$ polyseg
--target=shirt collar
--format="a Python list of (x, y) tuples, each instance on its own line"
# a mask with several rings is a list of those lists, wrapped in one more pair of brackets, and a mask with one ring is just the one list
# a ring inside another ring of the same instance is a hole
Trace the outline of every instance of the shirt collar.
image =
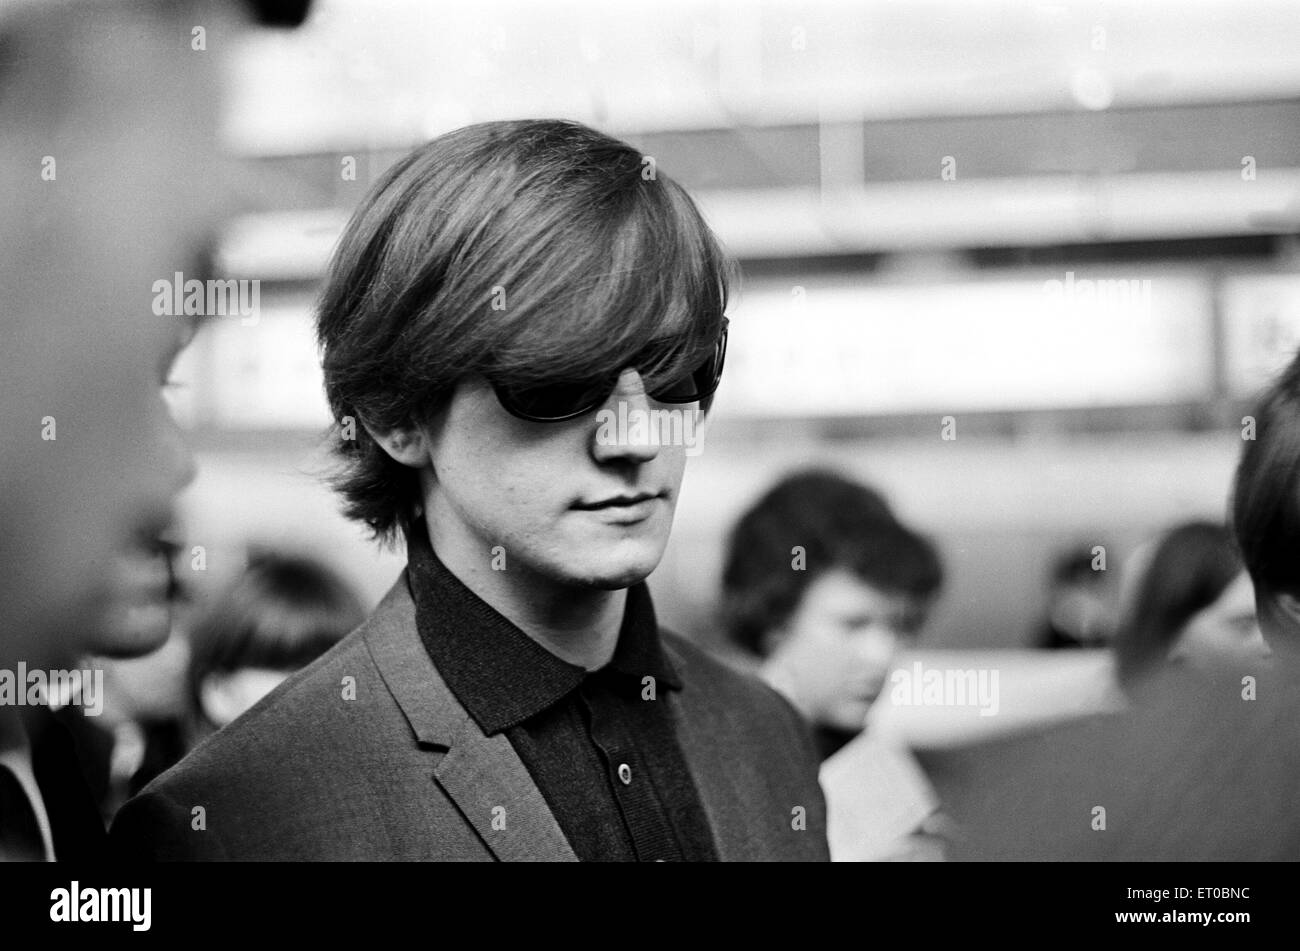
[(408, 570), (420, 639), (448, 686), (485, 734), (492, 735), (518, 724), (552, 706), (592, 676), (605, 677), (617, 689), (642, 691), (645, 677), (653, 677), (654, 684), (680, 690), (681, 678), (664, 652), (648, 588), (643, 582), (628, 589), (625, 612), (614, 654), (607, 666), (591, 673), (552, 654), (475, 594), (442, 563), (431, 547), (424, 527), (417, 524), (408, 534)]

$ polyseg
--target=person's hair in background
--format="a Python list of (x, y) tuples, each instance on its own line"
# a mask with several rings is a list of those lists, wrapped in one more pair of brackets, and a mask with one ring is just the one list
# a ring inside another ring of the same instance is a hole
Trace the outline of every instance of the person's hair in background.
[(353, 215), (331, 263), (317, 311), (327, 393), (336, 422), (334, 452), (343, 465), (333, 482), (345, 499), (345, 514), (366, 524), (379, 539), (393, 541), (413, 524), (423, 498), (417, 472), (387, 454), (372, 434), (431, 420), (464, 380), (481, 375), (495, 385), (518, 387), (558, 380), (575, 384), (605, 377), (665, 340), (674, 342), (648, 366), (639, 366), (648, 393), (694, 367), (717, 345), (734, 268), (684, 190), (660, 170), (647, 181), (643, 156), (630, 146), (578, 123), (560, 120), (484, 122), (448, 133), (415, 150), (390, 168)]
[(1077, 544), (1060, 551), (1055, 558), (1048, 581), (1046, 615), (1036, 646), (1048, 649), (1061, 649), (1104, 646), (1114, 634), (1114, 615), (1108, 573), (1097, 568), (1093, 544)]
[(1163, 535), (1144, 558), (1132, 590), (1126, 594), (1114, 644), (1119, 682), (1126, 687), (1159, 672), (1171, 660), (1186, 660), (1199, 665), (1236, 658), (1243, 659), (1266, 656), (1268, 650), (1257, 623), (1249, 584), (1230, 532), (1222, 525), (1199, 521), (1179, 525)]
[(746, 511), (728, 536), (722, 582), (722, 618), (733, 642), (764, 661), (762, 674), (792, 700), (816, 726), (825, 756), (862, 729), (868, 709), (880, 690), (897, 647), (918, 633), (943, 582), (942, 564), (933, 545), (898, 521), (883, 498), (876, 491), (830, 471), (810, 470), (785, 477)]
[(322, 655), (365, 619), (365, 611), (357, 595), (335, 572), (311, 558), (268, 551), (252, 551), (246, 568), (197, 619), (191, 633), (190, 687), (197, 732), (201, 735), (226, 725), (258, 701), (292, 673)]
[[(855, 560), (846, 550), (882, 522), (894, 520), (888, 503), (878, 492), (827, 470), (809, 470), (784, 477), (746, 510), (729, 535), (722, 576), (723, 618), (732, 641), (753, 655), (765, 656), (764, 636), (790, 616), (808, 586), (827, 565)], [(803, 549), (803, 561), (812, 568), (794, 569), (795, 545)]]
[(1253, 411), (1254, 437), (1245, 439), (1236, 474), (1232, 503), (1231, 524), (1245, 565), (1255, 588), (1257, 614), (1265, 637), (1273, 649), (1290, 657), (1300, 656), (1300, 483), (1300, 353), (1259, 398)]

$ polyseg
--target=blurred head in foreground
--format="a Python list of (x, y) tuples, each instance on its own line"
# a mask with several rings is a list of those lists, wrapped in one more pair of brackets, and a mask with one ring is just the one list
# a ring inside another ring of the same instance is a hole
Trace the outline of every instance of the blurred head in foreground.
[[(4, 343), (0, 348), (0, 525), (0, 663), (40, 662), (86, 650), (120, 656), (154, 649), (166, 639), (168, 573), (161, 535), (171, 519), (172, 498), (191, 476), (191, 460), (163, 402), (162, 389), (174, 357), (193, 331), (192, 318), (155, 316), (151, 308), (153, 282), (191, 268), (226, 205), (215, 168), (218, 50), (235, 25), (225, 5), (127, 1), (87, 3), (0, 4), (0, 299)], [(205, 25), (213, 52), (192, 50), (190, 37), (196, 23)]]
[(195, 622), (191, 635), (190, 684), (201, 728), (211, 729), (223, 727), (279, 685), (288, 675), (318, 658), (364, 620), (366, 614), (356, 594), (335, 573), (313, 559), (262, 551), (251, 556), (247, 567)]
[(327, 567), (309, 558), (266, 552), (252, 554), (248, 566), (197, 620), (191, 634), (191, 692), (202, 731), (225, 726), (256, 703), (292, 673), (324, 653), (365, 619), (362, 604), (348, 585)]
[(1261, 396), (1251, 416), (1243, 420), (1244, 448), (1237, 469), (1232, 506), (1232, 527), (1246, 568), (1253, 583), (1259, 623), (1270, 646), (1280, 657), (1300, 658), (1300, 356), (1296, 357)]
[(932, 544), (896, 520), (883, 498), (874, 491), (831, 472), (811, 471), (786, 477), (745, 512), (729, 536), (723, 572), (723, 607), (730, 638), (746, 651), (763, 658), (763, 674), (818, 726), (840, 731), (861, 731), (869, 708), (881, 689), (897, 648), (911, 642), (924, 623), (942, 583), (942, 564)]
[(1132, 588), (1127, 593), (1115, 645), (1120, 681), (1130, 682), (1159, 671), (1170, 660), (1185, 661), (1199, 667), (1247, 663), (1266, 657), (1269, 652), (1256, 618), (1254, 593), (1230, 532), (1222, 526), (1206, 522), (1193, 522), (1176, 527), (1163, 536), (1140, 558)]

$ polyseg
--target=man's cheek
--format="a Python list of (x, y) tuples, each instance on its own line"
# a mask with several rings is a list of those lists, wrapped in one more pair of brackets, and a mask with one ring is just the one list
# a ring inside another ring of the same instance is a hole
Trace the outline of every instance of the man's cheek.
[[(555, 480), (549, 479), (535, 470), (531, 478), (519, 478), (508, 476), (488, 492), (493, 496), (492, 504), (510, 512), (514, 518), (525, 524), (530, 524), (547, 521), (558, 511), (562, 511), (564, 506), (559, 505), (555, 497)], [(504, 470), (504, 464), (497, 471)], [(494, 484), (489, 480), (489, 487)]]

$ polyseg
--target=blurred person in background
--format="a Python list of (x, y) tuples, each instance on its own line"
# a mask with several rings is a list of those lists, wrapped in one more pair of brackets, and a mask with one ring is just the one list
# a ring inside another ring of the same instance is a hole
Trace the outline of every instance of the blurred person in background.
[(102, 663), (105, 669), (105, 713), (99, 726), (112, 729), (112, 742), (107, 763), (105, 792), (101, 809), (107, 823), (121, 806), (156, 776), (179, 760), (189, 749), (187, 674), (191, 650), (179, 624), (161, 648), (141, 658), (91, 661)]
[(1184, 662), (1209, 669), (1252, 663), (1269, 654), (1256, 614), (1254, 592), (1229, 529), (1209, 522), (1192, 522), (1175, 527), (1154, 543), (1150, 550), (1133, 558), (1135, 575), (1130, 591), (1124, 593), (1120, 621), (1114, 641), (1120, 683), (1131, 683), (1153, 673), (1171, 661)]
[(722, 593), (724, 620), (733, 643), (760, 661), (761, 676), (793, 701), (814, 726), (823, 760), (861, 732), (870, 706), (880, 692), (899, 647), (912, 643), (926, 620), (943, 582), (942, 565), (932, 544), (896, 520), (884, 498), (873, 490), (829, 471), (809, 471), (786, 476), (740, 517), (729, 537), (724, 558)]
[(1258, 616), (1263, 635), (1272, 650), (1290, 663), (1300, 662), (1300, 355), (1296, 356), (1260, 398), (1254, 409), (1255, 439), (1245, 441), (1237, 470), (1232, 503), (1232, 526), (1242, 557), (1253, 584)]
[[(174, 358), (194, 330), (188, 318), (157, 318), (149, 308), (154, 281), (188, 269), (229, 205), (215, 162), (219, 56), (192, 51), (188, 41), (197, 21), (215, 36), (240, 28), (238, 7), (225, 3), (75, 2), (30, 3), (5, 0), (0, 3), (0, 202), (0, 311), (5, 340), (0, 352), (0, 491), (0, 668), (66, 666), (86, 651), (127, 657), (157, 648), (167, 636), (165, 596), (170, 586), (165, 541), (174, 496), (190, 478), (191, 462), (160, 393)], [(0, 715), (0, 856), (43, 859), (93, 857), (102, 848), (103, 830), (75, 759), (74, 742), (50, 715), (29, 708), (26, 723), (7, 705)]]
[[(1300, 355), (1267, 388), (1254, 409), (1255, 438), (1245, 440), (1232, 493), (1232, 529), (1254, 591), (1261, 638), (1245, 621), (1236, 560), (1225, 555), (1222, 537), (1201, 527), (1186, 527), (1152, 551), (1144, 583), (1166, 582), (1166, 590), (1152, 593), (1135, 608), (1156, 621), (1156, 633), (1137, 636), (1134, 703), (1125, 711), (1013, 739), (973, 745), (950, 763), (940, 792), (963, 830), (949, 852), (957, 858), (1038, 860), (1293, 861), (1300, 859), (1300, 817), (1293, 801), (1300, 778), (1300, 556)], [(1169, 646), (1200, 658), (1198, 663), (1159, 664)], [(1163, 611), (1189, 619), (1180, 626), (1159, 624)], [(1233, 677), (1215, 676), (1229, 668)]]
[(363, 621), (366, 613), (358, 596), (335, 572), (312, 558), (269, 551), (253, 552), (244, 571), (199, 616), (192, 629), (188, 684), (198, 739), (234, 721), (289, 676), (326, 652)]
[(88, 715), (79, 703), (65, 703), (56, 711), (56, 720), (70, 732), (76, 745), (77, 759), (106, 827), (123, 803), (154, 777), (180, 759), (188, 751), (191, 719), (188, 689), (189, 643), (183, 632), (185, 604), (179, 600), (173, 604), (177, 620), (173, 622), (172, 631), (160, 648), (140, 657), (87, 656), (84, 665), (103, 671), (102, 708), (95, 716)]
[(935, 816), (937, 803), (922, 772), (905, 749), (864, 733), (869, 709), (879, 696), (900, 649), (914, 643), (942, 587), (943, 569), (937, 552), (927, 540), (901, 523), (878, 492), (828, 470), (809, 470), (784, 477), (743, 514), (729, 535), (724, 560), (722, 600), (725, 624), (734, 643), (757, 661), (760, 675), (789, 698), (813, 725), (824, 765), (820, 775), (827, 798), (831, 852), (835, 860), (927, 860), (941, 857), (941, 844), (925, 827)]
[(1095, 567), (1096, 556), (1090, 546), (1075, 546), (1059, 553), (1049, 578), (1047, 616), (1038, 639), (1038, 646), (1048, 649), (1076, 648), (1087, 647), (1094, 648), (1106, 646), (1113, 635), (1115, 620), (1108, 574)]
[[(125, 855), (149, 858), (519, 860), (816, 860), (826, 858), (825, 815), (811, 739), (796, 711), (779, 694), (659, 627), (645, 580), (663, 556), (688, 453), (684, 439), (638, 438), (610, 421), (675, 416), (697, 423), (720, 381), (726, 342), (725, 304), (734, 269), (686, 192), (660, 169), (651, 177), (638, 150), (577, 123), (560, 120), (480, 122), (417, 147), (385, 173), (355, 212), (338, 246), (319, 307), (318, 327), (346, 512), (384, 540), (405, 539), (408, 567), (365, 624), (155, 781), (119, 813), (111, 834)], [(205, 802), (207, 831), (192, 831), (191, 804)]]

